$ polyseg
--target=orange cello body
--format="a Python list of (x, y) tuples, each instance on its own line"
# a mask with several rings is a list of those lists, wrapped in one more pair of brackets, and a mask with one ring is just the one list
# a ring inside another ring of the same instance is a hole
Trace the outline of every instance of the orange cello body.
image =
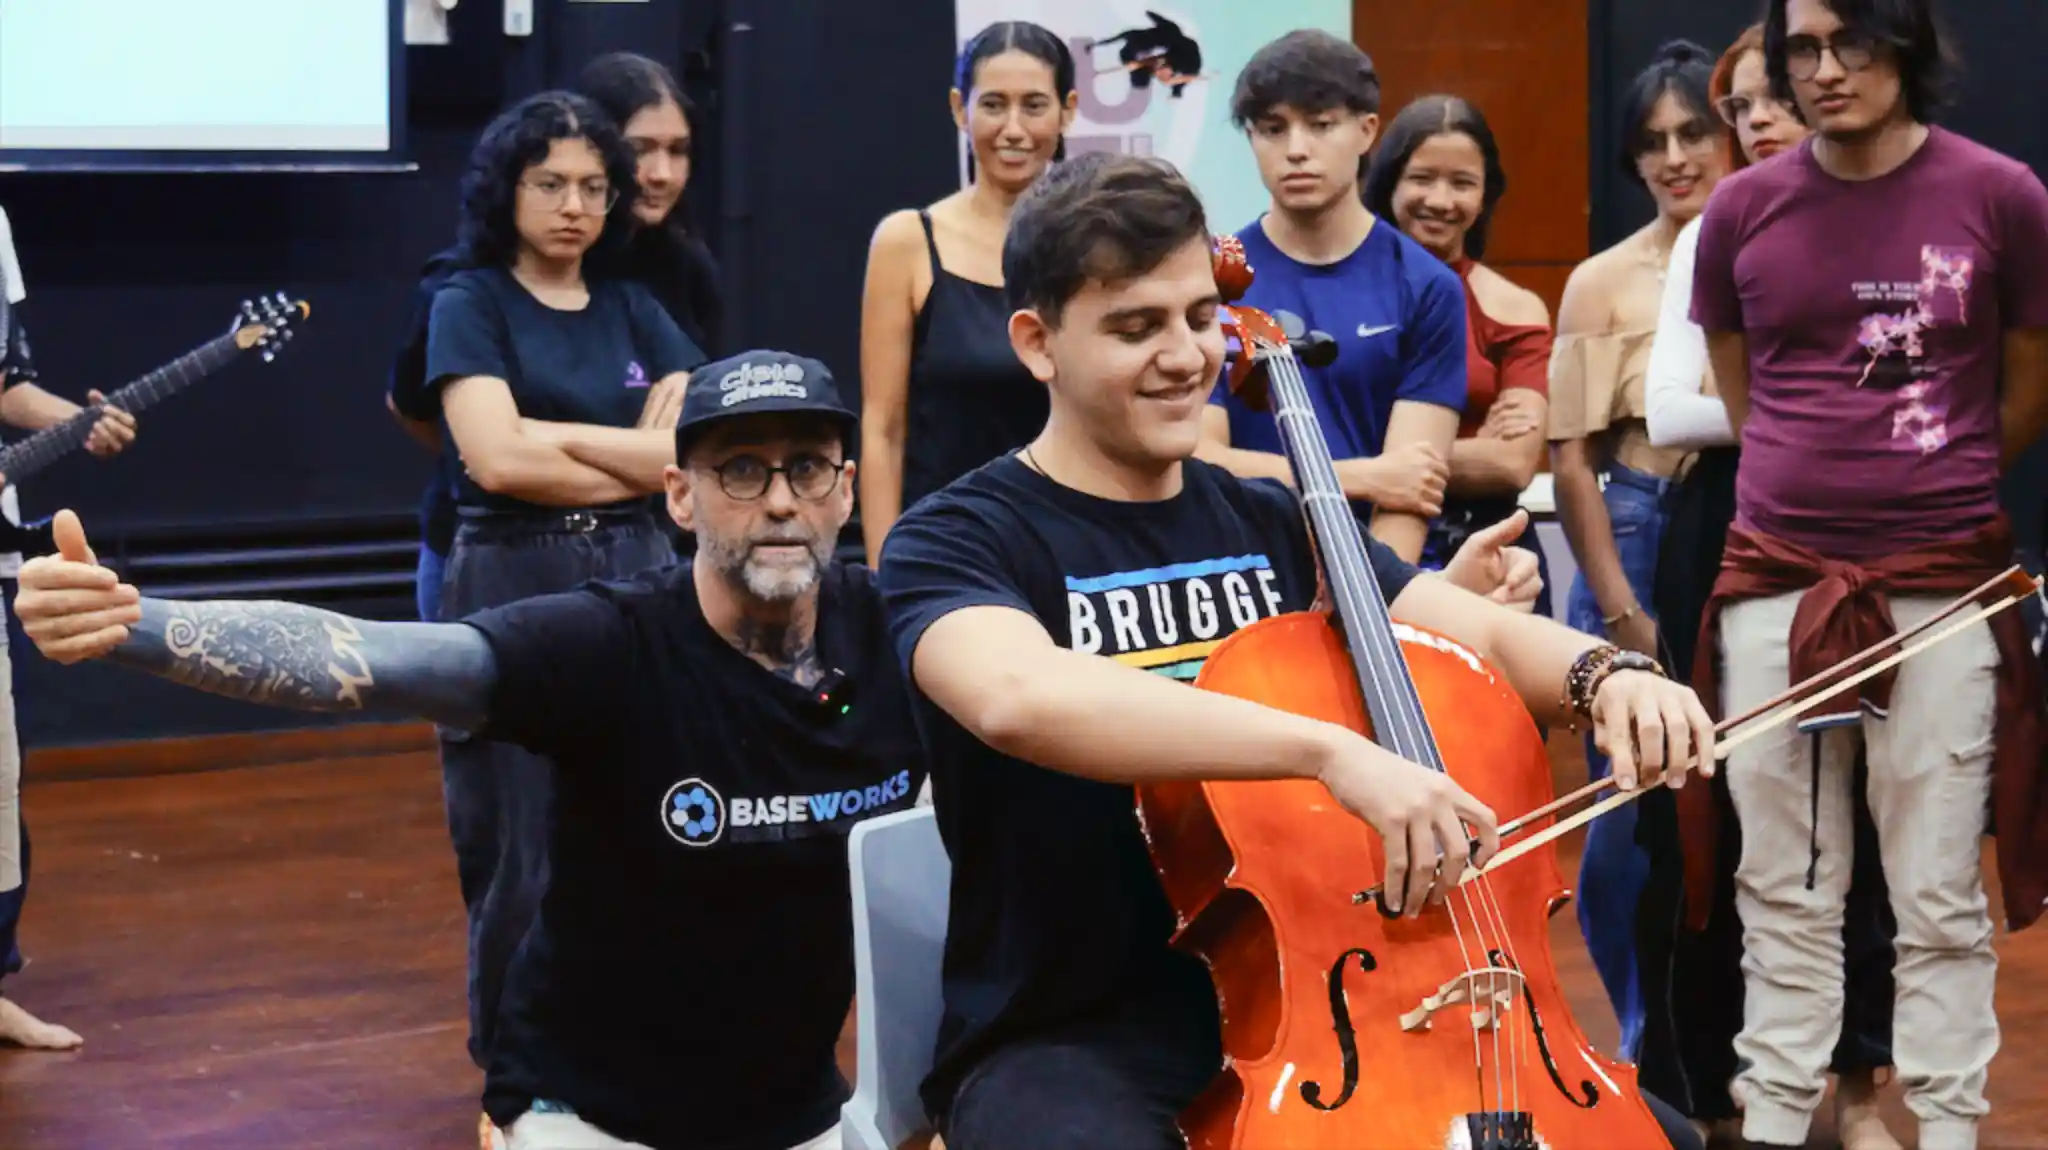
[[(1509, 866), (1460, 886), (1415, 918), (1393, 918), (1362, 893), (1381, 885), (1386, 862), (1380, 836), (1315, 781), (1203, 782), (1141, 786), (1137, 813), (1178, 925), (1175, 944), (1207, 962), (1222, 1011), (1225, 1066), (1179, 1121), (1192, 1150), (1649, 1150), (1670, 1145), (1628, 1065), (1595, 1053), (1564, 999), (1548, 945), (1551, 914), (1569, 898), (1552, 846), (1542, 846)], [(1500, 672), (1452, 639), (1396, 623), (1369, 572), (1367, 549), (1338, 481), (1292, 346), (1329, 351), (1334, 341), (1318, 332), (1289, 336), (1280, 320), (1254, 309), (1226, 306), (1219, 320), (1234, 350), (1227, 377), (1234, 393), (1273, 411), (1302, 500), (1331, 607), (1271, 617), (1237, 632), (1211, 652), (1194, 686), (1350, 728), (1424, 767), (1441, 770), (1499, 816), (1539, 809), (1553, 797), (1547, 750), (1526, 706)], [(1241, 245), (1222, 236), (1215, 254), (1217, 283), (1227, 305), (1252, 283)]]
[[(1469, 965), (1471, 924), (1463, 947), (1445, 906), (1393, 920), (1352, 896), (1382, 881), (1385, 853), (1376, 834), (1313, 780), (1158, 785), (1140, 791), (1141, 818), (1182, 928), (1178, 942), (1208, 962), (1221, 1006), (1226, 1067), (1181, 1121), (1192, 1150), (1433, 1150), (1465, 1145), (1451, 1134), (1489, 1089), (1531, 1117), (1539, 1143), (1555, 1150), (1652, 1150), (1669, 1144), (1637, 1088), (1635, 1068), (1596, 1053), (1570, 1011), (1548, 945), (1550, 915), (1570, 898), (1552, 847), (1544, 847), (1488, 879), (1486, 942), (1510, 952), (1525, 981), (1516, 1019), (1499, 1019), (1500, 1044), (1483, 1035), (1479, 1061), (1467, 1005), (1440, 1009), (1422, 1029), (1404, 1029), (1403, 1018)], [(1498, 672), (1449, 639), (1409, 627), (1402, 649), (1451, 776), (1495, 812), (1532, 811), (1553, 797), (1547, 749), (1524, 704)], [(1298, 612), (1264, 620), (1234, 634), (1211, 653), (1194, 685), (1372, 734), (1340, 635), (1323, 612)]]

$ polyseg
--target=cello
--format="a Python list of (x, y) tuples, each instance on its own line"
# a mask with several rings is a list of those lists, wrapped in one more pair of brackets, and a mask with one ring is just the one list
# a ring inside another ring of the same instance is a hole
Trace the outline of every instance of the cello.
[[(1595, 1052), (1570, 1011), (1548, 949), (1549, 917), (1571, 897), (1547, 842), (1508, 870), (1456, 884), (1443, 903), (1406, 918), (1355, 892), (1376, 884), (1386, 865), (1380, 837), (1312, 780), (1175, 782), (1138, 788), (1138, 816), (1177, 922), (1174, 944), (1206, 961), (1221, 1005), (1225, 1067), (1179, 1119), (1191, 1150), (1631, 1150), (1669, 1145), (1629, 1066)], [(1350, 727), (1410, 761), (1444, 772), (1494, 811), (1535, 811), (1553, 798), (1547, 749), (1525, 704), (1500, 672), (1450, 637), (1395, 622), (1371, 573), (1361, 528), (1340, 485), (1294, 350), (1330, 346), (1320, 332), (1291, 337), (1272, 315), (1237, 305), (1253, 279), (1236, 237), (1221, 236), (1212, 251), (1229, 351), (1225, 376), (1234, 393), (1273, 412), (1308, 521), (1328, 605), (1270, 617), (1238, 631), (1211, 653), (1193, 686)]]

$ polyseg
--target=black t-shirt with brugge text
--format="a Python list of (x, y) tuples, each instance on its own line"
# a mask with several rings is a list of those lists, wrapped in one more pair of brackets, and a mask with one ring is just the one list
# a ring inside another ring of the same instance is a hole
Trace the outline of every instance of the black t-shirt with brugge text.
[[(930, 764), (939, 825), (953, 864), (942, 1017), (935, 1065), (922, 1090), (929, 1113), (944, 1116), (964, 1076), (997, 1049), (1110, 1014), (1135, 1015), (1163, 1059), (1220, 1065), (1220, 1051), (1198, 1036), (1214, 1032), (1216, 1002), (1200, 961), (1168, 948), (1175, 921), (1137, 820), (1135, 789), (1042, 768), (990, 749), (913, 687), (913, 705)], [(953, 611), (980, 605), (1008, 606), (1037, 617), (1058, 644), (1191, 682), (1210, 653), (1234, 632), (1263, 618), (1311, 606), (1317, 582), (1305, 520), (1294, 494), (1275, 481), (1246, 481), (1198, 460), (1185, 463), (1182, 491), (1158, 503), (1099, 499), (1053, 483), (1011, 455), (989, 463), (918, 504), (893, 525), (878, 572), (898, 657), (906, 668), (926, 628)], [(1390, 603), (1417, 571), (1384, 546), (1367, 538), (1374, 573)]]

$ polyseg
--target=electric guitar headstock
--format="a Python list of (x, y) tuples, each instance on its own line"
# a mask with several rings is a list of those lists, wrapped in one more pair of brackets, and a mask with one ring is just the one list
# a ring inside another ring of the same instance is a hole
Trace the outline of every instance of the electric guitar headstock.
[(296, 326), (310, 316), (310, 306), (303, 300), (289, 300), (281, 291), (252, 301), (244, 300), (231, 328), (235, 342), (241, 350), (259, 350), (263, 361), (270, 363), (295, 334)]

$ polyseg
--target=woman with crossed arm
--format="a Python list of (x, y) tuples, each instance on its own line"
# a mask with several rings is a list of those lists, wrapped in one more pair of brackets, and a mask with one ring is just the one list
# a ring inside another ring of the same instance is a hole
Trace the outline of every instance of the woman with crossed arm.
[[(444, 619), (605, 578), (623, 578), (674, 560), (673, 549), (651, 514), (647, 496), (662, 490), (662, 469), (674, 461), (675, 404), (646, 404), (651, 386), (681, 394), (680, 377), (706, 358), (639, 281), (586, 273), (628, 236), (637, 189), (634, 156), (611, 118), (585, 96), (552, 91), (529, 98), (494, 120), (477, 145), (465, 180), (461, 241), (467, 265), (436, 294), (429, 323), (426, 382), (463, 467), (455, 485), (459, 517), (439, 609)], [(552, 792), (549, 760), (508, 743), (479, 741), (444, 726), (442, 752), (448, 814), (469, 921), (471, 1056), (487, 1066), (505, 966), (527, 931), (547, 879), (546, 822)]]

